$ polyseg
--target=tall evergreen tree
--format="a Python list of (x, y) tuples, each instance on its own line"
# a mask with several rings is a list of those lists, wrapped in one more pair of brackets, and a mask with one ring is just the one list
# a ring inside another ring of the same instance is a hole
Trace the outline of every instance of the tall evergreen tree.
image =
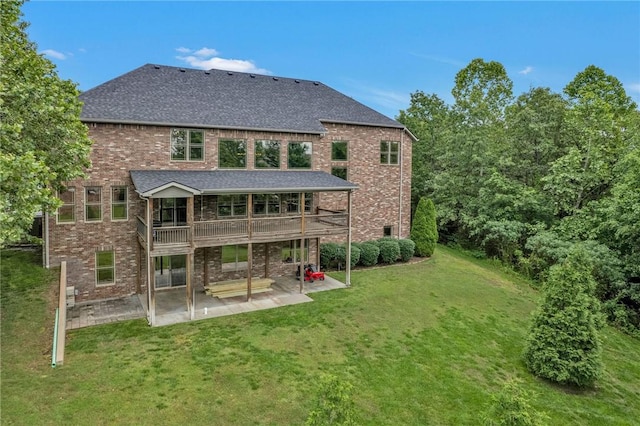
[(438, 234), (436, 220), (436, 213), (434, 203), (429, 199), (421, 198), (419, 202), (415, 213), (411, 230), (411, 238), (415, 243), (415, 254), (422, 257), (427, 256), (431, 256), (435, 250), (436, 244), (438, 240)]
[(582, 248), (576, 247), (563, 263), (552, 267), (547, 281), (544, 287), (542, 303), (534, 313), (525, 351), (524, 357), (527, 367), (533, 374), (559, 383), (583, 387), (592, 386), (602, 373), (601, 347), (598, 330), (602, 325), (602, 316), (599, 302), (594, 295), (595, 283), (591, 273), (592, 265), (590, 259)]

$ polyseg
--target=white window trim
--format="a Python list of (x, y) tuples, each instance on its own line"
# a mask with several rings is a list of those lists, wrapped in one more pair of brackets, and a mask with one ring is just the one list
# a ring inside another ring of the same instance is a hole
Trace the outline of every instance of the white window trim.
[[(185, 128), (172, 128), (169, 135), (169, 142), (170, 146), (169, 153), (169, 157), (170, 161), (183, 162), (205, 162), (206, 144), (206, 133), (203, 129)], [(185, 159), (174, 159), (172, 154), (173, 142), (173, 130), (184, 130), (186, 133)], [(200, 159), (192, 160), (190, 157), (191, 137), (190, 132), (198, 132), (202, 133), (202, 158)]]
[[(105, 287), (115, 285), (116, 281), (116, 261), (115, 250), (111, 249), (112, 250), (100, 250), (96, 251), (94, 256), (95, 258), (95, 281), (96, 287)], [(98, 255), (105, 252), (111, 252), (112, 254), (113, 262), (112, 266), (108, 268), (106, 267), (98, 268)], [(98, 271), (101, 269), (113, 269), (113, 282), (98, 283)]]
[[(102, 191), (102, 186), (85, 186), (84, 189), (84, 218), (85, 222), (102, 222), (104, 218), (103, 196)], [(87, 192), (89, 188), (100, 188), (100, 203), (87, 203)], [(87, 217), (87, 206), (97, 206), (100, 205), (100, 219), (93, 219), (89, 220)]]
[[(66, 192), (73, 192), (73, 203), (69, 204), (63, 202), (63, 205), (58, 208), (55, 215), (56, 219), (56, 224), (72, 224), (76, 223), (76, 196), (77, 192), (75, 187), (66, 188)], [(59, 221), (59, 209), (65, 206), (72, 206), (73, 219), (68, 221)], [(60, 194), (58, 190), (58, 199)]]

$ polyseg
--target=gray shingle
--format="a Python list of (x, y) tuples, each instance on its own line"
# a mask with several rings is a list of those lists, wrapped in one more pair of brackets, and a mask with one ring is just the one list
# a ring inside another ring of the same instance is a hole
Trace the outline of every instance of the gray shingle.
[(80, 118), (84, 121), (110, 122), (138, 124), (159, 124), (189, 127), (208, 127), (316, 133), (326, 132), (321, 121), (399, 128), (405, 127), (401, 124), (321, 83), (312, 81), (224, 71), (214, 69), (207, 71), (148, 64), (80, 94), (80, 99), (85, 103)]
[(341, 191), (357, 189), (357, 185), (322, 171), (232, 171), (224, 170), (206, 171), (158, 170), (131, 170), (130, 172), (136, 191), (142, 195), (172, 183), (176, 183), (193, 189), (200, 193), (208, 194), (223, 193), (233, 193), (306, 192)]

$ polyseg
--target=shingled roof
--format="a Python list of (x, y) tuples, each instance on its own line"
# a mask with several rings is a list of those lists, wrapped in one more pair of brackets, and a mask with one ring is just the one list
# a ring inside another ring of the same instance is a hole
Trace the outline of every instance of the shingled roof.
[(136, 191), (143, 196), (149, 196), (158, 191), (170, 186), (177, 186), (195, 194), (250, 193), (303, 192), (344, 191), (356, 190), (358, 186), (328, 173), (320, 171), (250, 171), (216, 170), (212, 171), (162, 170), (131, 170), (130, 174)]
[(148, 64), (80, 94), (80, 98), (84, 103), (81, 119), (86, 122), (101, 122), (209, 128), (222, 128), (293, 132), (319, 134), (326, 132), (322, 122), (345, 123), (404, 129), (403, 125), (319, 82), (313, 81), (227, 71), (212, 69), (207, 71)]

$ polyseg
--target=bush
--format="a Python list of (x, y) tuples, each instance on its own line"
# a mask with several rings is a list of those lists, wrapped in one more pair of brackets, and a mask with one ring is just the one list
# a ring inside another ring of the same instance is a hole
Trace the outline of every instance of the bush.
[(399, 259), (400, 255), (400, 247), (397, 239), (389, 238), (383, 238), (379, 240), (378, 239), (377, 244), (380, 249), (380, 256), (379, 254), (380, 263), (387, 264), (393, 264)]
[(528, 399), (529, 395), (526, 391), (522, 390), (516, 381), (512, 380), (506, 383), (499, 393), (491, 396), (491, 405), (483, 417), (483, 423), (488, 426), (508, 425), (511, 426), (534, 426), (546, 424), (547, 418), (546, 414), (538, 412), (530, 405)]
[(331, 267), (331, 265), (337, 261), (338, 253), (340, 246), (338, 244), (329, 242), (330, 243), (322, 243), (320, 246), (320, 267), (323, 269), (327, 269)]
[(594, 295), (596, 284), (591, 274), (592, 265), (585, 251), (578, 247), (572, 251), (564, 262), (551, 268), (548, 279), (543, 289), (543, 301), (533, 315), (533, 320), (528, 337), (524, 354), (525, 363), (530, 371), (537, 376), (563, 384), (583, 387), (592, 386), (602, 373), (601, 346), (597, 330), (604, 325), (599, 302)]
[(408, 262), (413, 257), (415, 248), (415, 244), (412, 240), (408, 239), (399, 239), (398, 242), (400, 250), (400, 260), (403, 262)]
[(309, 426), (319, 426), (332, 425), (349, 426), (359, 424), (356, 420), (356, 413), (351, 394), (353, 387), (349, 382), (343, 381), (334, 375), (324, 374), (320, 380), (314, 407), (307, 417), (305, 424)]
[(431, 256), (435, 250), (436, 245), (438, 238), (435, 207), (431, 199), (421, 198), (416, 209), (411, 230), (411, 239), (415, 244), (415, 254), (420, 257)]
[(360, 257), (360, 264), (363, 266), (373, 266), (377, 264), (380, 253), (380, 249), (377, 244), (370, 242), (365, 242), (360, 245), (361, 252)]
[(359, 263), (361, 255), (361, 250), (358, 245), (351, 244), (351, 255), (350, 262), (351, 268), (353, 268)]

